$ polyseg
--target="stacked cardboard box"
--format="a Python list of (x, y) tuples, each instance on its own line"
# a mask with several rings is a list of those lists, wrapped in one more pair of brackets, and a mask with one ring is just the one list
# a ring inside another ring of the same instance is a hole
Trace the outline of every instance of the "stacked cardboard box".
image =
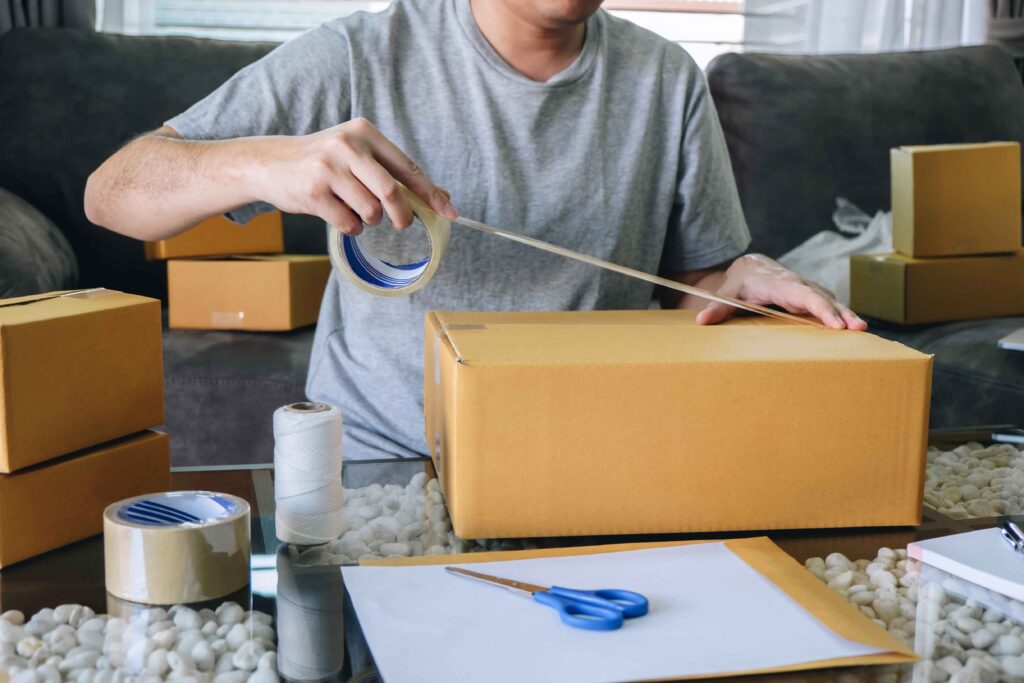
[(147, 244), (147, 258), (168, 259), (168, 292), (169, 324), (171, 328), (198, 329), (231, 329), (273, 331), (291, 330), (315, 323), (324, 289), (330, 274), (330, 264), (327, 255), (284, 255), (282, 219), (279, 211), (257, 216), (242, 228), (223, 217), (214, 217), (173, 238)]
[(995, 142), (991, 143), (902, 147), (891, 151), (893, 231), (893, 244), (897, 253), (853, 256), (850, 264), (851, 306), (861, 314), (897, 323), (915, 324), (1019, 314), (1024, 313), (1024, 255), (1021, 251), (1021, 163), (1019, 142)]
[(169, 473), (169, 453), (167, 436), (147, 429), (163, 422), (163, 401), (160, 303), (153, 299), (100, 289), (56, 293), (0, 300), (0, 568), (102, 531), (103, 507), (122, 498), (167, 489)]

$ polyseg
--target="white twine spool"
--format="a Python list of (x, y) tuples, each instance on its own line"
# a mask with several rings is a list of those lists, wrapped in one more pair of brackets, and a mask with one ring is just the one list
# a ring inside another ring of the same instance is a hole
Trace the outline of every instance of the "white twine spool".
[(343, 530), (342, 445), (342, 418), (338, 408), (320, 403), (296, 403), (276, 409), (273, 420), (275, 443), (274, 462), (275, 466), (276, 534), (281, 541), (299, 545), (316, 545), (335, 540)]
[(296, 567), (298, 553), (293, 546), (281, 546), (277, 553), (277, 605), (278, 664), (279, 672), (288, 680), (316, 681), (330, 679), (341, 671), (345, 660), (343, 617), (344, 591), (341, 573), (337, 567)]

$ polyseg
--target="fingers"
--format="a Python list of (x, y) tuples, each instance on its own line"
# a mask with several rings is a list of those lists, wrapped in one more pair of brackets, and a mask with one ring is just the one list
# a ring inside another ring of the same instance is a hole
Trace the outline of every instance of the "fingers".
[(848, 307), (837, 303), (836, 306), (840, 313), (848, 329), (860, 331), (865, 331), (868, 327), (867, 323)]
[(831, 300), (823, 294), (809, 287), (802, 286), (803, 291), (798, 295), (798, 299), (786, 308), (801, 310), (801, 309), (813, 315), (830, 328), (835, 329), (845, 329), (845, 322)]
[(313, 210), (316, 215), (345, 234), (352, 235), (358, 235), (363, 231), (363, 225), (359, 218), (346, 204), (330, 193), (325, 193), (313, 204)]
[(372, 225), (379, 223), (383, 215), (380, 201), (366, 186), (352, 175), (347, 173), (337, 173), (331, 181), (331, 188), (334, 194), (346, 204), (365, 224)]
[(712, 301), (707, 304), (697, 315), (697, 323), (703, 325), (711, 325), (718, 324), (727, 320), (732, 317), (737, 309), (732, 306)]
[[(735, 315), (738, 309), (733, 306), (719, 302), (711, 301), (697, 314), (697, 324), (708, 325), (718, 324), (727, 320)], [(722, 286), (717, 293), (723, 296), (731, 298), (736, 298), (738, 294), (738, 289), (732, 282), (726, 281)]]
[(376, 160), (396, 179), (402, 182), (425, 201), (433, 210), (451, 220), (457, 219), (458, 214), (450, 202), (450, 196), (430, 180), (420, 167), (393, 143), (373, 128), (368, 134), (368, 139), (372, 147)]

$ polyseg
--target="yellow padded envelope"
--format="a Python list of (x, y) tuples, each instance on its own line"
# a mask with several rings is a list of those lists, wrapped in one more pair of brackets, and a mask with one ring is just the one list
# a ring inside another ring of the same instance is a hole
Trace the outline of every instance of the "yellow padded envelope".
[[(854, 666), (914, 663), (918, 658), (910, 647), (872, 622), (853, 605), (831, 590), (765, 536), (723, 541), (726, 547), (753, 569), (777, 587), (807, 612), (835, 634), (847, 640), (881, 650), (881, 654), (819, 660), (771, 668), (731, 671), (712, 676), (702, 674), (692, 678), (701, 678), (759, 674)], [(360, 565), (389, 567), (481, 563), (613, 553), (712, 542), (708, 541), (685, 541), (681, 542), (638, 543), (517, 551), (508, 551), (408, 558), (395, 558), (363, 561)]]

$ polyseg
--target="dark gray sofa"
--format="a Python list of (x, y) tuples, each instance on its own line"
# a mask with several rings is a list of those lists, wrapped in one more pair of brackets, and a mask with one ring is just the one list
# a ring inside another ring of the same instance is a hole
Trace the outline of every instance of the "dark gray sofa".
[[(992, 47), (905, 55), (822, 57), (731, 55), (717, 59), (707, 73), (729, 143), (745, 209), (755, 236), (755, 248), (776, 256), (829, 224), (835, 195), (844, 195), (870, 211), (888, 207), (888, 147), (899, 144), (984, 139), (1024, 139), (1024, 95), (1010, 59)], [(89, 224), (81, 207), (86, 176), (125, 140), (152, 128), (206, 94), (238, 69), (266, 53), (272, 45), (158, 37), (126, 37), (67, 30), (16, 30), (0, 37), (0, 186), (27, 200), (61, 228), (79, 257), (80, 286), (105, 286), (161, 297), (165, 294), (165, 264), (145, 261), (141, 244)], [(272, 458), (271, 413), (278, 405), (302, 399), (312, 329), (282, 334), (167, 331), (164, 338), (167, 422), (175, 465), (222, 464), (268, 461)], [(933, 426), (1001, 422), (1024, 423), (1024, 355), (999, 351), (993, 344), (1002, 331), (1024, 326), (1024, 318), (940, 326), (922, 330), (881, 332), (936, 355)], [(302, 217), (286, 216), (286, 250), (298, 253), (324, 253), (322, 225)]]
[[(128, 139), (156, 127), (218, 86), (237, 70), (268, 52), (273, 44), (225, 42), (174, 37), (130, 37), (63, 29), (18, 29), (0, 37), (0, 186), (28, 201), (61, 228), (79, 258), (79, 286), (105, 286), (164, 299), (166, 287), (164, 262), (145, 261), (141, 243), (90, 224), (82, 207), (85, 180), (93, 169)], [(304, 381), (313, 332), (311, 328), (291, 333), (253, 333), (164, 331), (166, 430), (172, 435), (172, 462), (177, 465), (265, 462), (272, 459), (271, 413), (279, 405), (304, 399)], [(326, 253), (323, 223), (300, 216), (285, 216), (285, 247), (292, 253)]]
[[(753, 236), (752, 250), (777, 257), (829, 226), (837, 195), (847, 198), (869, 213), (890, 208), (889, 148), (901, 145), (1000, 140), (1024, 141), (1024, 86), (1011, 58), (999, 47), (982, 46), (933, 51), (862, 55), (803, 56), (760, 54), (727, 54), (710, 63), (707, 76), (728, 144), (744, 210)], [(931, 423), (933, 428), (1000, 423), (1024, 425), (1024, 353), (998, 349), (997, 339), (1024, 325), (1024, 317), (953, 323), (910, 330), (875, 321), (871, 331), (935, 355)]]

